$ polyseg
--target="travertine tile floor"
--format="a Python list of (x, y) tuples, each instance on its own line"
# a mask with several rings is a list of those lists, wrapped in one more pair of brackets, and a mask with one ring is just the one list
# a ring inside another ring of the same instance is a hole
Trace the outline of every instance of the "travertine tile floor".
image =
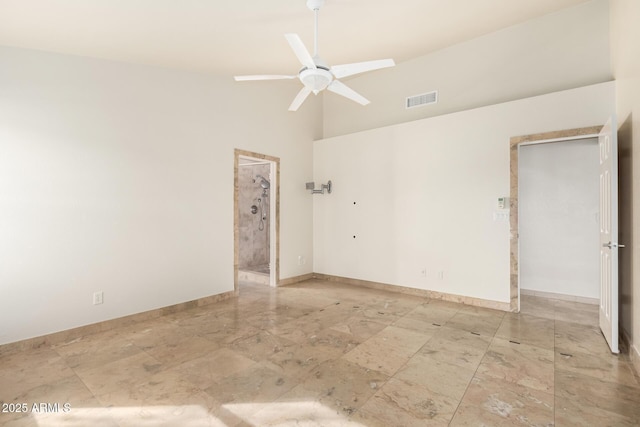
[[(597, 426), (640, 425), (640, 386), (625, 356), (611, 356), (597, 326), (597, 306), (524, 296), (520, 315), (321, 281), (308, 281), (295, 286), (273, 289), (243, 283), (239, 298), (65, 343), (0, 358), (0, 401), (5, 405), (27, 403), (28, 413), (0, 413), (0, 424), (22, 426), (260, 426), (267, 425), (344, 426), (518, 425)], [(33, 412), (33, 403), (60, 404), (58, 412)]]

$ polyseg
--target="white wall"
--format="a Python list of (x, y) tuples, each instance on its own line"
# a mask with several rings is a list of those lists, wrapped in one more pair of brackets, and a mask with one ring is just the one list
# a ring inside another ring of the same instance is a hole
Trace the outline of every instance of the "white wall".
[(599, 210), (599, 154), (597, 138), (592, 139), (521, 146), (518, 159), (519, 171), (518, 177), (519, 187), (518, 213), (519, 229), (519, 257), (520, 289), (599, 299), (599, 227), (597, 217)]
[(620, 318), (624, 333), (631, 338), (635, 363), (640, 371), (640, 251), (640, 243), (640, 186), (640, 162), (637, 157), (640, 152), (640, 42), (640, 26), (640, 3), (636, 0), (611, 0), (611, 33), (612, 67), (616, 82), (616, 107), (619, 127), (620, 205), (620, 242), (628, 246), (620, 251), (621, 274), (620, 305)]
[[(509, 221), (494, 221), (498, 198), (509, 195), (509, 141), (511, 136), (603, 124), (614, 109), (614, 83), (604, 83), (586, 87), (322, 140), (314, 142), (314, 176), (316, 183), (332, 179), (334, 187), (331, 195), (314, 196), (314, 270), (319, 273), (380, 282), (504, 302), (509, 302)], [(422, 277), (422, 268), (427, 269), (427, 277)]]
[[(233, 179), (234, 147), (281, 158), (281, 278), (311, 273), (312, 265), (297, 266), (297, 255), (312, 257), (312, 199), (304, 190), (304, 182), (311, 180), (312, 140), (320, 136), (321, 103), (312, 100), (293, 115), (286, 108), (298, 89), (295, 85), (256, 85), (235, 83), (230, 76), (221, 77), (11, 48), (0, 48), (0, 295), (0, 340), (1, 344), (233, 290)], [(104, 291), (104, 305), (92, 306), (93, 291)]]
[[(345, 82), (373, 102), (364, 107), (331, 93), (324, 94), (324, 137), (330, 137), (444, 114), (612, 80), (610, 64), (608, 0), (595, 0), (584, 4), (535, 19), (399, 64), (394, 68), (381, 70), (349, 79)], [(439, 90), (439, 104), (406, 110), (404, 106), (405, 97), (432, 91)]]

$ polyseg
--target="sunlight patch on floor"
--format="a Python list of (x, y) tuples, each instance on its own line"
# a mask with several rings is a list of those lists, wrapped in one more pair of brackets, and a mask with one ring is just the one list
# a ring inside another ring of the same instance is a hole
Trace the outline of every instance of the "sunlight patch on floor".
[(276, 426), (280, 427), (293, 426), (312, 426), (335, 427), (341, 426), (356, 427), (365, 427), (361, 424), (350, 420), (336, 410), (314, 401), (302, 401), (298, 402), (260, 403), (227, 404), (222, 406), (247, 423), (257, 426)]
[(225, 423), (209, 413), (206, 409), (198, 405), (188, 405), (174, 406), (168, 405), (166, 406), (142, 406), (99, 408), (73, 408), (68, 412), (31, 413), (31, 415), (36, 421), (39, 427), (113, 426), (111, 425), (146, 427), (163, 425), (168, 426), (201, 427), (199, 426), (226, 427)]
[[(226, 424), (199, 405), (189, 405), (175, 406), (167, 405), (165, 406), (142, 406), (99, 408), (72, 408), (67, 412), (44, 412), (31, 414), (39, 427), (110, 426), (114, 425), (125, 426), (147, 427), (162, 425), (188, 427), (204, 426), (219, 427), (226, 427)], [(361, 424), (350, 420), (334, 409), (313, 401), (301, 401), (301, 402), (225, 404), (221, 407), (249, 425), (260, 426), (284, 426), (365, 427)]]

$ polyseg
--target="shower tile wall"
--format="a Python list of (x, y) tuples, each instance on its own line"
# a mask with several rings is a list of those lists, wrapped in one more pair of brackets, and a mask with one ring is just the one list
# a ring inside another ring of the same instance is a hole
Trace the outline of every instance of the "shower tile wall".
[[(238, 172), (239, 198), (239, 236), (240, 240), (239, 255), (239, 269), (244, 270), (260, 271), (265, 269), (269, 262), (269, 246), (270, 202), (269, 197), (262, 197), (263, 190), (258, 180), (254, 182), (256, 175), (261, 175), (268, 179), (269, 175), (270, 165), (240, 165)], [(264, 222), (264, 230), (258, 230), (261, 216), (259, 207), (258, 198), (262, 199), (263, 208), (267, 218)], [(252, 205), (258, 206), (258, 213), (252, 215), (251, 210)]]

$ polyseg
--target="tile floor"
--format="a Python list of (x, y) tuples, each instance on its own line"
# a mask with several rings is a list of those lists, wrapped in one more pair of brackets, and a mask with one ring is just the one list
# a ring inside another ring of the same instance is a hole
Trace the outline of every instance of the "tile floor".
[[(497, 426), (504, 425), (577, 426), (640, 425), (640, 386), (625, 356), (611, 356), (597, 326), (597, 306), (524, 296), (520, 315), (321, 281), (309, 281), (293, 286), (275, 289), (243, 283), (239, 298), (79, 339), (49, 348), (42, 348), (0, 358), (0, 403), (9, 413), (0, 413), (0, 425), (31, 426), (381, 426)], [(14, 412), (26, 402), (27, 413)]]

